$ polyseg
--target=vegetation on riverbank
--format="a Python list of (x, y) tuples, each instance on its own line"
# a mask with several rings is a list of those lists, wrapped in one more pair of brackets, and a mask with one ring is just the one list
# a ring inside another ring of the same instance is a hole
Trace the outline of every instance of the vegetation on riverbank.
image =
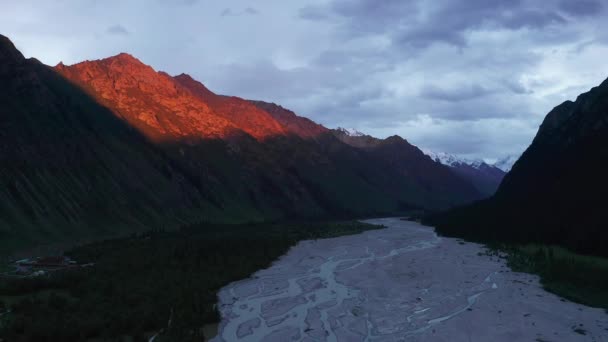
[[(549, 231), (532, 227), (527, 230), (512, 226), (509, 220), (501, 220), (500, 216), (494, 214), (493, 207), (489, 201), (479, 201), (469, 206), (443, 213), (425, 213), (419, 216), (423, 224), (435, 227), (438, 234), (449, 237), (458, 238), (487, 245), (494, 254), (505, 253), (510, 267), (515, 271), (525, 272), (539, 275), (543, 286), (546, 290), (569, 300), (590, 306), (608, 309), (608, 259), (604, 248), (601, 253), (597, 253), (598, 248), (586, 248), (592, 245), (582, 242), (593, 238), (586, 235), (580, 239), (563, 237), (562, 230)], [(529, 216), (520, 216), (522, 221), (530, 220)], [(522, 224), (529, 227), (530, 221)], [(584, 253), (594, 253), (593, 257)]]
[(299, 240), (325, 238), (358, 233), (380, 227), (353, 221), (334, 222), (232, 225), (198, 225), (186, 227), (177, 232), (158, 231), (135, 235), (128, 238), (103, 241), (75, 248), (65, 254), (81, 263), (95, 263), (93, 267), (58, 272), (36, 278), (12, 278), (0, 279), (0, 310), (5, 307), (12, 312), (0, 317), (0, 335), (11, 341), (107, 341), (122, 340), (143, 341), (160, 330), (157, 340), (201, 340), (203, 324), (218, 321), (219, 317), (215, 308), (217, 291), (228, 283), (248, 277), (254, 272), (267, 266), (284, 253)]
[(539, 275), (542, 285), (546, 290), (571, 301), (594, 307), (608, 309), (608, 259), (599, 257), (576, 254), (562, 247), (532, 244), (527, 245), (503, 245), (499, 246), (495, 245), (490, 248), (490, 253), (496, 255), (500, 254), (506, 256), (509, 267), (514, 271), (523, 272)]

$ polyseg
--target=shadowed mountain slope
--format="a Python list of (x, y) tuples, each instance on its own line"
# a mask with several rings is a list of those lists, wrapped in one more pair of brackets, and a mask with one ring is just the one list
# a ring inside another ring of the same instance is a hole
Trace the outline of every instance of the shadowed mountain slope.
[(2, 245), (18, 247), (21, 242), (27, 244), (64, 240), (138, 230), (153, 226), (177, 226), (183, 222), (202, 219), (205, 215), (217, 214), (218, 210), (207, 197), (206, 190), (177, 173), (171, 160), (131, 127), (85, 93), (48, 67), (33, 59), (24, 59), (7, 38), (0, 36), (0, 146), (0, 232)]
[(465, 163), (461, 163), (450, 166), (450, 169), (456, 174), (472, 183), (480, 193), (487, 197), (491, 196), (496, 192), (506, 173), (502, 170), (492, 165), (488, 165), (486, 162), (475, 166)]
[(533, 142), (505, 177), (494, 197), (484, 201), (452, 211), (431, 219), (443, 233), (485, 240), (502, 240), (524, 242), (539, 242), (562, 245), (580, 252), (608, 256), (608, 231), (606, 227), (608, 216), (605, 206), (608, 193), (608, 179), (606, 175), (608, 168), (608, 80), (580, 96), (574, 102), (567, 101), (556, 107), (546, 116)]
[(443, 198), (446, 202), (457, 203), (469, 202), (483, 197), (471, 183), (452, 173), (449, 168), (432, 160), (419, 149), (399, 136), (392, 136), (385, 139), (380, 139), (365, 135), (349, 135), (345, 129), (337, 129), (332, 131), (335, 136), (346, 144), (354, 146), (367, 152), (377, 165), (382, 165), (398, 174), (398, 179), (405, 179), (410, 181), (410, 187), (418, 188), (418, 196), (427, 198), (431, 201), (438, 198)]
[[(363, 135), (351, 138), (342, 130), (330, 130), (275, 104), (258, 101), (250, 101), (253, 110), (241, 103), (241, 107), (249, 117), (258, 116), (258, 112), (268, 113), (282, 125), (289, 134), (289, 137), (281, 139), (282, 148), (290, 149), (299, 154), (298, 149), (305, 145), (312, 149), (308, 158), (310, 161), (315, 156), (324, 156), (325, 160), (320, 162), (330, 163), (333, 170), (346, 167), (342, 174), (355, 173), (347, 178), (359, 179), (390, 196), (396, 198), (401, 203), (407, 203), (407, 206), (439, 208), (482, 198), (471, 185), (446, 171), (441, 165), (428, 161), (418, 149), (399, 137), (383, 140)], [(243, 101), (237, 98), (215, 95), (199, 82), (186, 75), (176, 76), (178, 80), (212, 108), (218, 107), (217, 102)], [(360, 189), (352, 194), (368, 192), (372, 189)], [(370, 149), (369, 144), (376, 146), (376, 149)], [(307, 142), (293, 137), (301, 137)], [(352, 184), (353, 189), (358, 189), (356, 185)], [(333, 182), (339, 182), (336, 178)]]
[(2, 244), (8, 248), (113, 235), (148, 229), (171, 228), (194, 222), (237, 222), (302, 218), (345, 217), (392, 214), (413, 208), (445, 208), (474, 198), (466, 187), (448, 187), (441, 185), (441, 177), (424, 179), (412, 170), (426, 168), (425, 164), (412, 166), (416, 159), (394, 156), (387, 150), (377, 154), (342, 142), (327, 129), (276, 105), (216, 95), (187, 75), (173, 77), (153, 69), (127, 54), (66, 66), (48, 67), (33, 59), (26, 60), (6, 37), (0, 37), (0, 176), (0, 233)]

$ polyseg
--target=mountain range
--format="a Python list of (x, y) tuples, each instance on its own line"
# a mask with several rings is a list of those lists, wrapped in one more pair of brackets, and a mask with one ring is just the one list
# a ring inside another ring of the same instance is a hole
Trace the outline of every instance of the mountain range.
[(577, 97), (576, 101), (567, 101), (559, 105), (547, 114), (532, 143), (515, 163), (500, 185), (495, 195), (488, 199), (432, 216), (427, 221), (437, 226), (440, 232), (481, 241), (558, 244), (581, 253), (608, 256), (608, 231), (606, 227), (608, 216), (605, 205), (608, 194), (608, 180), (606, 173), (608, 164), (608, 79), (598, 86)]
[(398, 136), (378, 139), (363, 135), (351, 136), (318, 124), (276, 104), (215, 94), (187, 74), (173, 76), (157, 71), (128, 54), (70, 65), (47, 66), (32, 58), (26, 60), (7, 37), (0, 36), (0, 138), (2, 142), (0, 153), (0, 234), (2, 245), (16, 248), (49, 242), (118, 234), (149, 229), (172, 229), (188, 223), (213, 222), (229, 223), (303, 218), (344, 217), (392, 214), (418, 208), (438, 210), (473, 201), (484, 197), (472, 184), (426, 156), (417, 148)]

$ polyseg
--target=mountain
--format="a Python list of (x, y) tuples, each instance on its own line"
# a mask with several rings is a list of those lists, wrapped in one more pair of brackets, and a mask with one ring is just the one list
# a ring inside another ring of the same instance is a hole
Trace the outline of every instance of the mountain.
[(259, 108), (248, 101), (237, 97), (217, 95), (210, 91), (201, 83), (195, 80), (190, 75), (182, 74), (174, 77), (174, 80), (184, 87), (192, 92), (201, 102), (206, 104), (218, 115), (228, 120), (240, 129), (258, 139), (262, 138), (285, 135), (287, 131), (274, 117), (264, 110)]
[(554, 108), (545, 118), (531, 144), (504, 179), (495, 195), (490, 199), (456, 209), (429, 219), (445, 234), (462, 236), (480, 240), (527, 242), (540, 242), (548, 244), (558, 244), (579, 252), (607, 256), (608, 232), (606, 225), (608, 214), (605, 207), (608, 185), (606, 174), (608, 170), (608, 79), (602, 84), (579, 96), (575, 102), (567, 101)]
[(428, 150), (423, 150), (423, 152), (433, 160), (437, 162), (447, 166), (468, 165), (476, 168), (485, 162), (481, 160), (470, 160), (465, 158), (461, 158), (449, 153), (443, 152), (436, 152)]
[(332, 130), (333, 135), (343, 142), (349, 145), (359, 148), (368, 150), (379, 145), (383, 140), (362, 133), (355, 130), (351, 131), (340, 127)]
[(455, 173), (473, 184), (479, 192), (488, 197), (494, 194), (501, 182), (506, 172), (502, 170), (494, 165), (490, 165), (486, 163), (481, 159), (473, 160), (458, 157), (454, 155), (443, 152), (435, 152), (427, 150), (423, 152), (433, 160), (447, 166)]
[[(439, 177), (428, 179), (424, 177), (413, 177), (411, 172), (403, 175), (403, 169), (419, 167), (420, 161), (410, 158), (403, 158), (401, 168), (397, 168), (392, 165), (387, 165), (385, 160), (379, 161), (378, 156), (371, 152), (361, 143), (355, 141), (381, 142), (381, 140), (366, 135), (353, 129), (349, 130), (341, 129), (332, 131), (306, 118), (300, 116), (278, 105), (261, 101), (248, 101), (253, 105), (269, 114), (284, 127), (288, 137), (280, 141), (282, 146), (293, 146), (293, 150), (298, 150), (302, 145), (302, 138), (310, 146), (316, 149), (315, 154), (324, 156), (330, 160), (336, 165), (344, 166), (374, 188), (382, 189), (384, 196), (394, 196), (402, 206), (411, 207), (446, 207), (480, 198), (477, 193), (469, 184), (461, 184), (457, 182), (458, 186), (452, 186), (450, 178)], [(200, 83), (190, 78), (188, 82), (188, 87), (203, 100), (209, 97), (209, 91), (195, 91), (199, 89), (207, 89)], [(435, 165), (425, 164), (429, 169), (425, 175), (432, 175)], [(341, 132), (353, 139), (348, 142), (336, 132)], [(249, 116), (256, 111), (248, 111)], [(328, 192), (326, 196), (335, 196)], [(412, 147), (406, 142), (407, 147)]]
[(493, 164), (493, 166), (500, 169), (505, 172), (509, 172), (515, 163), (519, 159), (521, 155), (507, 155)]
[(123, 120), (52, 69), (33, 59), (25, 59), (6, 37), (0, 35), (0, 197), (0, 247), (1, 251), (39, 244), (142, 230), (151, 227), (175, 227), (189, 221), (198, 221), (208, 215), (218, 215), (220, 211), (203, 188), (181, 173), (171, 159)]
[(55, 242), (68, 242), (150, 229), (172, 229), (189, 223), (212, 222), (227, 223), (298, 218), (343, 217), (392, 214), (415, 208), (445, 208), (470, 201), (479, 196), (471, 185), (453, 177), (446, 169), (424, 158), (419, 150), (399, 137), (379, 141), (369, 137), (354, 137), (375, 142), (378, 146), (374, 150), (346, 143), (328, 129), (277, 105), (215, 94), (185, 73), (174, 77), (150, 67), (128, 54), (70, 65), (46, 66), (34, 59), (25, 59), (6, 37), (0, 36), (0, 202), (0, 246), (4, 250)]
[(353, 137), (361, 137), (367, 135), (353, 128), (347, 128), (337, 127), (336, 130), (348, 136)]
[(362, 133), (352, 134), (346, 130), (338, 128), (332, 131), (337, 138), (347, 144), (367, 152), (376, 165), (383, 165), (385, 169), (398, 171), (398, 179), (405, 179), (410, 181), (409, 188), (416, 189), (419, 199), (425, 198), (429, 199), (444, 197), (449, 198), (450, 194), (459, 194), (459, 201), (469, 202), (483, 197), (469, 181), (465, 180), (451, 172), (449, 168), (433, 161), (425, 155), (422, 151), (399, 136), (392, 136), (385, 139), (378, 139)]

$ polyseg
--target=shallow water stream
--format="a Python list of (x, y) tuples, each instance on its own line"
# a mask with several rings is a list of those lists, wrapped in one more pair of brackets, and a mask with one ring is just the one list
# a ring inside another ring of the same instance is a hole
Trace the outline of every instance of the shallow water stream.
[[(483, 255), (483, 246), (438, 237), (431, 228), (393, 218), (368, 220), (389, 227), (351, 236), (301, 242), (267, 269), (257, 272), (252, 278), (230, 284), (218, 293), (222, 321), (219, 326), (219, 334), (213, 341), (382, 341), (421, 340), (454, 341), (483, 340), (505, 341), (542, 339), (603, 341), (608, 335), (608, 317), (602, 311), (564, 302), (540, 288), (534, 276), (510, 272), (502, 260)], [(586, 335), (577, 334), (572, 327), (582, 324), (589, 330)], [(556, 315), (556, 308), (563, 314)]]

